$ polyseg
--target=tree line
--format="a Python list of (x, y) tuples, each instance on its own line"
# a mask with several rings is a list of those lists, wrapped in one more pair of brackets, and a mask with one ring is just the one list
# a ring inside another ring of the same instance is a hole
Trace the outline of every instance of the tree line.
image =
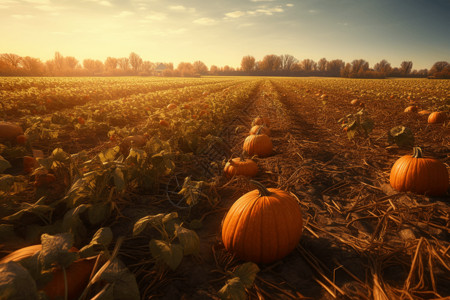
[(340, 59), (329, 60), (323, 58), (316, 62), (311, 59), (299, 60), (290, 54), (278, 55), (265, 55), (262, 60), (258, 61), (251, 55), (244, 56), (241, 61), (240, 68), (234, 68), (227, 65), (223, 67), (213, 65), (208, 68), (202, 61), (188, 62), (181, 62), (175, 69), (172, 63), (162, 63), (146, 61), (132, 51), (129, 56), (120, 58), (108, 57), (105, 61), (90, 59), (85, 59), (81, 62), (71, 56), (64, 56), (57, 51), (52, 59), (43, 62), (39, 59), (28, 56), (24, 57), (9, 53), (0, 54), (0, 76), (156, 76), (180, 76), (189, 77), (205, 75), (290, 76), (317, 76), (359, 78), (413, 77), (450, 78), (450, 64), (445, 61), (438, 61), (429, 69), (413, 70), (413, 61), (403, 61), (399, 67), (392, 67), (390, 63), (384, 59), (377, 63), (371, 69), (368, 62), (363, 59), (357, 59), (350, 62), (345, 62)]

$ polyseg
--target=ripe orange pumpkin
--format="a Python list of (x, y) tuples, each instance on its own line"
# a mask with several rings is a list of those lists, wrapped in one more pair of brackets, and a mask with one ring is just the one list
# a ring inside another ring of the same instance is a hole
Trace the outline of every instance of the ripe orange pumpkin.
[(425, 115), (429, 115), (431, 112), (428, 110), (422, 110), (418, 112), (418, 114), (424, 116)]
[(36, 158), (29, 156), (24, 156), (23, 159), (23, 164), (24, 172), (28, 174), (28, 173), (32, 173), (34, 169), (38, 167), (38, 164)]
[(255, 118), (252, 122), (252, 126), (259, 125), (264, 125), (268, 127), (270, 127), (270, 120), (268, 118), (259, 116)]
[(350, 102), (352, 103), (350, 104), (356, 106), (361, 104), (359, 103), (363, 103), (358, 99), (354, 99)]
[[(95, 257), (90, 258), (75, 260), (71, 265), (66, 268), (66, 272), (68, 287), (68, 299), (73, 300), (78, 299), (89, 281), (90, 276), (95, 264)], [(53, 268), (52, 273), (53, 277), (42, 289), (50, 300), (64, 298), (65, 290), (63, 270), (60, 268)], [(17, 262), (28, 257), (30, 257), (42, 249), (42, 245), (38, 244), (22, 248), (15, 251), (0, 260), (0, 263), (6, 263), (12, 261)], [(74, 246), (68, 251), (73, 252), (79, 251)]]
[(170, 103), (167, 107), (167, 109), (172, 110), (177, 108), (178, 107), (177, 104), (174, 103)]
[(170, 125), (168, 121), (164, 120), (160, 120), (159, 124), (162, 126), (166, 127), (170, 127)]
[(272, 154), (272, 150), (273, 146), (270, 137), (265, 134), (260, 134), (261, 127), (260, 130), (254, 135), (250, 135), (244, 140), (243, 151), (244, 151), (250, 155), (250, 156), (257, 155), (261, 157), (266, 157)]
[(256, 134), (258, 131), (263, 134), (265, 134), (269, 136), (271, 131), (269, 130), (271, 129), (266, 126), (262, 125), (256, 125), (251, 127), (249, 134), (250, 133), (252, 135)]
[(437, 196), (444, 195), (447, 191), (449, 184), (449, 175), (446, 166), (438, 160), (433, 158), (423, 158), (422, 151), (420, 147), (415, 147), (413, 151), (413, 155), (407, 155), (403, 156), (396, 161), (393, 166), (390, 173), (390, 183), (393, 188), (401, 192), (409, 191), (419, 194), (424, 194), (432, 196)]
[(236, 254), (240, 259), (251, 261), (257, 263), (270, 263), (280, 259), (289, 254), (295, 248), (299, 241), (302, 233), (303, 223), (301, 210), (299, 204), (294, 196), (282, 190), (274, 188), (267, 189), (260, 183), (252, 181), (258, 188), (245, 194), (234, 203), (226, 215), (222, 223), (222, 238), (224, 245), (227, 250)]
[(25, 145), (27, 141), (27, 140), (26, 136), (22, 134), (23, 135), (18, 135), (16, 138), (16, 143), (20, 145)]
[(242, 157), (237, 157), (239, 158), (230, 159), (226, 164), (224, 168), (224, 174), (229, 178), (240, 175), (248, 177), (253, 177), (257, 175), (258, 169), (257, 163), (250, 159), (245, 159)]
[(417, 113), (418, 111), (418, 107), (413, 105), (411, 106), (407, 106), (409, 107), (405, 108), (404, 112), (407, 113)]
[(437, 111), (438, 112), (433, 112), (429, 115), (428, 119), (428, 123), (432, 124), (441, 123), (445, 122), (447, 118), (445, 112), (441, 112)]
[(16, 137), (24, 134), (22, 127), (16, 124), (9, 122), (0, 122), (0, 141), (5, 140), (9, 141), (16, 142)]

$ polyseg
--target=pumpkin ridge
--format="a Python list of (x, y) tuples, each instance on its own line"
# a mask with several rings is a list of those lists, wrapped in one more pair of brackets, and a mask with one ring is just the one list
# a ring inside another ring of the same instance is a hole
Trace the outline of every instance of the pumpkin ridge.
[[(255, 206), (256, 206), (260, 205), (262, 201), (259, 201), (261, 197), (258, 196), (255, 200), (252, 201), (247, 213), (245, 213), (246, 218), (244, 223), (246, 224), (245, 228), (246, 230), (243, 236), (244, 236), (244, 240), (251, 241), (253, 242), (243, 243), (239, 243), (244, 246), (243, 251), (243, 253), (248, 253), (252, 251), (248, 251), (245, 246), (252, 248), (255, 242), (257, 242), (262, 239), (261, 232), (257, 232), (256, 235), (253, 231), (255, 226), (248, 226), (249, 223), (253, 223), (250, 220), (256, 217), (256, 213), (261, 215), (261, 219), (264, 219), (264, 215), (263, 213), (264, 211), (260, 209), (255, 210)], [(259, 257), (261, 257), (263, 252), (259, 252)], [(248, 259), (245, 256), (244, 259)]]

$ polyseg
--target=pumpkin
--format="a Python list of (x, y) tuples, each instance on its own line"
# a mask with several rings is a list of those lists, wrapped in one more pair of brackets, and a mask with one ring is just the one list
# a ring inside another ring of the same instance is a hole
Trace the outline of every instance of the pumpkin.
[(172, 110), (177, 108), (177, 104), (173, 103), (170, 103), (167, 107), (167, 109)]
[(253, 177), (257, 174), (258, 170), (258, 168), (257, 163), (250, 159), (246, 159), (241, 156), (237, 158), (231, 159), (227, 162), (224, 168), (224, 174), (229, 178), (240, 175), (248, 177)]
[(361, 104), (359, 103), (363, 103), (358, 99), (354, 99), (351, 101), (351, 105), (357, 106)]
[[(66, 272), (68, 288), (68, 299), (78, 299), (88, 283), (96, 261), (95, 257), (90, 258), (75, 260), (71, 265), (66, 268)], [(65, 290), (63, 269), (59, 268), (52, 268), (52, 278), (42, 289), (50, 300), (64, 298)], [(22, 248), (15, 251), (0, 260), (0, 264), (12, 261), (17, 262), (21, 260), (32, 256), (42, 249), (42, 245), (38, 244)], [(79, 251), (74, 246), (68, 251), (73, 252)]]
[(446, 121), (447, 117), (445, 113), (446, 112), (440, 112), (436, 111), (438, 112), (433, 112), (429, 115), (428, 119), (428, 123), (433, 124), (438, 123), (442, 123)]
[(424, 194), (432, 196), (439, 196), (445, 194), (448, 188), (449, 175), (445, 165), (437, 159), (429, 158), (423, 158), (422, 151), (420, 147), (415, 147), (413, 151), (413, 155), (407, 155), (403, 156), (396, 161), (393, 166), (390, 173), (390, 183), (393, 188), (401, 192), (409, 191), (419, 194)]
[(417, 113), (418, 111), (418, 110), (417, 106), (411, 105), (413, 106), (407, 106), (409, 107), (405, 108), (404, 112), (407, 113)]
[(225, 248), (229, 251), (235, 254), (238, 258), (258, 263), (270, 263), (283, 258), (293, 250), (299, 242), (302, 233), (303, 223), (301, 210), (299, 204), (294, 196), (282, 190), (274, 188), (267, 189), (261, 184), (255, 181), (250, 181), (259, 188), (249, 192), (240, 197), (232, 206), (226, 215), (222, 223), (222, 238)]
[(24, 156), (23, 159), (23, 164), (24, 172), (28, 174), (28, 173), (32, 173), (34, 169), (36, 169), (39, 165), (35, 157), (28, 156)]
[(252, 126), (259, 125), (264, 125), (268, 127), (270, 127), (270, 120), (268, 118), (259, 116), (255, 118), (252, 122)]
[(170, 125), (168, 121), (164, 120), (160, 120), (159, 123), (160, 125), (166, 127), (170, 127)]
[(260, 127), (256, 133), (255, 135), (249, 135), (244, 141), (243, 150), (251, 156), (256, 155), (261, 156), (259, 157), (264, 157), (268, 156), (272, 154), (272, 149), (273, 147), (272, 142), (269, 136), (265, 134), (261, 134), (260, 131), (261, 131), (263, 127)]
[(424, 115), (429, 115), (431, 112), (428, 110), (422, 110), (418, 112), (418, 114), (423, 116)]
[(145, 136), (141, 135), (137, 135), (133, 136), (129, 136), (123, 139), (120, 145), (120, 150), (121, 152), (124, 156), (128, 156), (131, 146), (140, 147), (145, 146), (147, 139)]
[(5, 140), (9, 141), (16, 142), (16, 137), (24, 134), (23, 129), (19, 125), (9, 122), (0, 122), (0, 140)]
[(250, 133), (252, 135), (256, 134), (258, 131), (259, 129), (262, 134), (265, 134), (269, 136), (271, 131), (270, 130), (267, 126), (261, 125), (256, 125), (251, 127), (249, 134)]
[(16, 136), (16, 143), (20, 145), (25, 145), (27, 141), (27, 140), (26, 136), (22, 134), (23, 135), (20, 135)]

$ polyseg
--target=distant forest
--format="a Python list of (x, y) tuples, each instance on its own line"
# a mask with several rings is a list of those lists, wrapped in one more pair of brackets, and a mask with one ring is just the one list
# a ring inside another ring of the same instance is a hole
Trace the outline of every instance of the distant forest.
[(24, 57), (9, 53), (0, 54), (0, 76), (142, 76), (191, 77), (207, 75), (258, 76), (324, 76), (331, 77), (364, 78), (406, 77), (419, 78), (450, 78), (450, 64), (446, 61), (438, 61), (429, 69), (414, 70), (412, 61), (403, 61), (399, 67), (392, 67), (388, 61), (383, 59), (371, 68), (368, 62), (363, 59), (357, 59), (350, 62), (345, 62), (340, 59), (329, 60), (323, 58), (316, 62), (311, 59), (299, 60), (290, 54), (280, 55), (267, 55), (260, 61), (249, 55), (242, 58), (240, 68), (235, 69), (229, 66), (220, 67), (213, 65), (208, 68), (202, 61), (188, 62), (181, 62), (175, 69), (172, 63), (162, 63), (145, 61), (137, 54), (133, 52), (127, 57), (118, 58), (108, 57), (105, 61), (90, 59), (85, 59), (81, 62), (71, 56), (64, 56), (56, 51), (54, 58), (44, 62), (39, 59), (28, 56)]

